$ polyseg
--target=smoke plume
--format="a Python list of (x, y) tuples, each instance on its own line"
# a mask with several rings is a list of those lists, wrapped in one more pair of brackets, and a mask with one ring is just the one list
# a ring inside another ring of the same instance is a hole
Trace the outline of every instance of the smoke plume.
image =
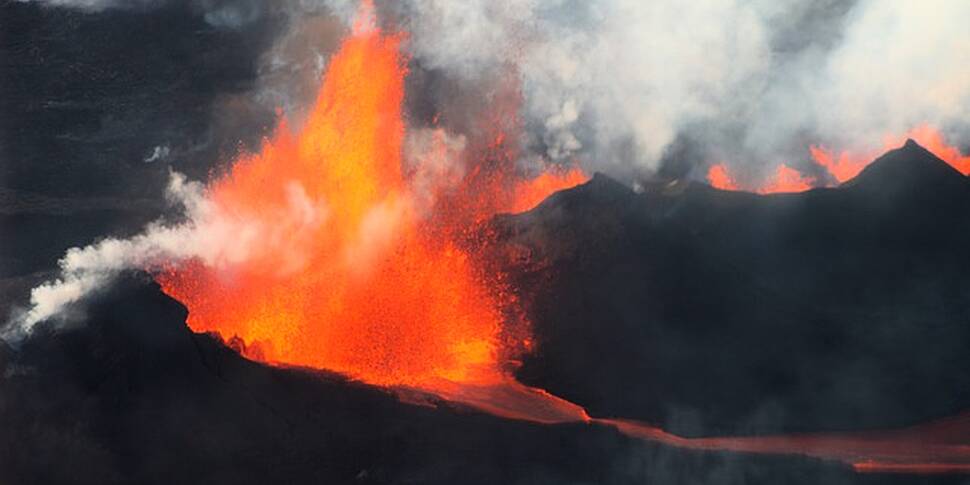
[(180, 174), (172, 172), (167, 190), (170, 201), (184, 210), (185, 221), (169, 225), (161, 221), (151, 224), (140, 234), (128, 239), (108, 238), (82, 248), (71, 248), (59, 262), (61, 277), (31, 290), (29, 309), (16, 313), (6, 336), (14, 341), (29, 333), (37, 323), (60, 315), (64, 309), (101, 287), (124, 270), (136, 269), (163, 270), (166, 266), (188, 259), (198, 259), (209, 267), (224, 268), (270, 254), (283, 256), (277, 270), (285, 273), (301, 266), (301, 246), (309, 232), (327, 220), (327, 207), (322, 201), (309, 199), (303, 187), (295, 182), (287, 188), (289, 206), (277, 213), (258, 218), (226, 211), (209, 201), (201, 183), (188, 181)]
[(619, 172), (655, 172), (674, 154), (677, 140), (686, 139), (697, 146), (697, 163), (725, 160), (746, 175), (772, 169), (779, 162), (797, 163), (808, 159), (808, 143), (859, 149), (879, 147), (885, 135), (902, 133), (920, 124), (930, 124), (959, 136), (961, 116), (970, 106), (970, 72), (966, 67), (970, 51), (969, 4), (956, 0), (917, 2), (912, 0), (797, 2), (724, 0), (686, 4), (674, 1), (541, 2), (530, 0), (452, 2), (431, 0), (387, 4), (411, 36), (410, 51), (420, 63), (462, 79), (472, 79), (511, 64), (522, 80), (524, 103), (522, 115), (527, 119), (534, 148), (552, 160), (580, 159), (588, 168)]

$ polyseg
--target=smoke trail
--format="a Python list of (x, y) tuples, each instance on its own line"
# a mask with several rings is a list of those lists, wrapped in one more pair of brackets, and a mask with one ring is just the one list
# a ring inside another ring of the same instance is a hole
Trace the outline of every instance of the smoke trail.
[(61, 273), (58, 279), (42, 284), (31, 291), (29, 309), (19, 312), (5, 330), (5, 338), (16, 340), (28, 334), (37, 323), (60, 315), (63, 310), (109, 282), (122, 271), (132, 269), (157, 270), (186, 259), (195, 258), (212, 267), (227, 267), (267, 254), (269, 247), (284, 257), (280, 272), (292, 271), (301, 265), (299, 248), (302, 239), (327, 219), (327, 208), (323, 201), (310, 199), (303, 188), (295, 182), (287, 188), (289, 206), (267, 218), (252, 218), (227, 211), (210, 202), (201, 183), (187, 181), (183, 175), (172, 172), (166, 194), (171, 202), (183, 208), (186, 221), (176, 224), (152, 223), (140, 234), (128, 239), (109, 238), (85, 247), (69, 249), (59, 263)]
[[(285, 205), (255, 213), (239, 210), (213, 201), (203, 184), (188, 180), (181, 174), (171, 171), (166, 193), (167, 200), (182, 212), (182, 221), (175, 223), (160, 221), (150, 224), (139, 234), (130, 238), (107, 238), (82, 248), (70, 248), (59, 262), (60, 276), (33, 289), (30, 295), (29, 307), (15, 312), (0, 336), (14, 343), (29, 334), (37, 323), (51, 319), (65, 320), (73, 316), (65, 310), (106, 285), (122, 272), (131, 269), (161, 271), (189, 259), (197, 260), (207, 267), (223, 271), (230, 277), (234, 267), (247, 263), (264, 263), (278, 276), (290, 275), (303, 269), (311, 255), (314, 240), (328, 220), (329, 210), (326, 200), (310, 196), (301, 183), (295, 180), (285, 186)], [(416, 130), (405, 138), (404, 159), (412, 175), (412, 189), (401, 197), (401, 203), (414, 210), (423, 217), (429, 214), (439, 191), (459, 183), (463, 174), (464, 138), (438, 129), (434, 130)], [(393, 238), (402, 207), (379, 204), (370, 208), (361, 226), (359, 241), (347, 247), (347, 265), (362, 271), (383, 248), (383, 242)]]

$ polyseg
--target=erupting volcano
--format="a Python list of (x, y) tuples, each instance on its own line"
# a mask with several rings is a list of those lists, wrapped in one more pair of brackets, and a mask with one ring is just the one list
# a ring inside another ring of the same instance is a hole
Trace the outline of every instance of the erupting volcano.
[(498, 211), (525, 210), (556, 190), (580, 184), (586, 177), (577, 169), (545, 173), (529, 180), (517, 174), (512, 158), (493, 161), (491, 168), (477, 167), (456, 176), (429, 173), (426, 166), (406, 167), (402, 155), (406, 126), (402, 113), (406, 61), (399, 49), (403, 34), (384, 34), (376, 26), (366, 3), (351, 34), (331, 60), (317, 99), (304, 127), (293, 135), (284, 123), (258, 154), (241, 157), (229, 172), (207, 188), (214, 212), (246, 229), (235, 237), (257, 240), (252, 253), (240, 257), (243, 262), (208, 266), (196, 260), (180, 264), (157, 276), (165, 291), (189, 307), (188, 325), (197, 332), (216, 332), (228, 340), (238, 339), (248, 357), (269, 362), (333, 370), (375, 385), (404, 385), (433, 389), (440, 380), (481, 385), (500, 382), (507, 366), (528, 343), (528, 329), (510, 311), (513, 296), (484, 270), (467, 242), (474, 223)]
[[(4, 110), (13, 108), (0, 137), (0, 224), (11, 224), (0, 252), (0, 367), (0, 483), (646, 483), (810, 483), (869, 483), (873, 475), (970, 474), (970, 212), (966, 71), (967, 7), (958, 0), (936, 6), (941, 15), (900, 2), (809, 2), (777, 8), (773, 2), (621, 2), (345, 1), (227, 1), (145, 2), (134, 9), (112, 0), (1, 0), (0, 48)], [(137, 36), (136, 49), (103, 49)]]
[[(581, 170), (547, 171), (531, 178), (520, 174), (506, 133), (488, 133), (487, 151), (459, 172), (439, 166), (449, 156), (441, 132), (435, 132), (429, 162), (419, 159), (410, 167), (403, 156), (407, 126), (402, 114), (407, 60), (399, 53), (404, 34), (384, 34), (375, 24), (370, 4), (365, 2), (352, 32), (332, 58), (314, 106), (303, 127), (294, 134), (284, 122), (258, 154), (244, 156), (206, 189), (212, 212), (248, 242), (248, 252), (208, 263), (195, 259), (172, 265), (156, 276), (165, 292), (188, 306), (188, 325), (196, 332), (215, 332), (247, 357), (273, 364), (332, 370), (366, 383), (394, 389), (403, 400), (422, 402), (426, 393), (469, 405), (496, 415), (541, 423), (592, 422), (609, 425), (629, 435), (686, 448), (798, 454), (845, 460), (868, 472), (877, 458), (922, 471), (923, 461), (937, 455), (959, 465), (964, 453), (947, 448), (943, 454), (907, 449), (920, 435), (861, 446), (867, 438), (854, 435), (686, 439), (633, 420), (591, 418), (582, 407), (516, 381), (510, 374), (523, 353), (532, 350), (532, 335), (512, 290), (481, 255), (483, 240), (477, 226), (498, 212), (520, 212), (531, 208), (552, 193), (587, 181)], [(784, 164), (757, 192), (804, 192), (814, 181)], [(843, 154), (837, 163), (823, 149), (812, 147), (812, 155), (840, 181), (864, 167)], [(722, 164), (712, 166), (708, 176), (714, 186), (737, 191), (738, 185)], [(947, 147), (948, 161), (956, 166), (963, 162), (958, 153)], [(938, 134), (926, 128), (920, 133), (943, 146)]]

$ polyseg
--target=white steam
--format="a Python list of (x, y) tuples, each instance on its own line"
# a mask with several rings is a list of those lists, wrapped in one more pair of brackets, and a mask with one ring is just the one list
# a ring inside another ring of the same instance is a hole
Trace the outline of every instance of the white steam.
[(285, 187), (287, 205), (270, 214), (255, 215), (228, 210), (210, 200), (201, 184), (187, 181), (181, 174), (172, 173), (166, 194), (172, 201), (184, 208), (186, 220), (182, 223), (166, 225), (159, 222), (149, 225), (142, 233), (128, 239), (108, 238), (86, 247), (70, 249), (59, 262), (61, 273), (59, 278), (31, 290), (29, 308), (15, 316), (4, 336), (15, 340), (29, 333), (38, 322), (57, 317), (65, 308), (111, 281), (119, 272), (130, 269), (159, 269), (165, 265), (194, 258), (211, 268), (227, 268), (243, 262), (272, 257), (275, 270), (283, 274), (298, 270), (304, 265), (307, 251), (303, 250), (311, 241), (313, 235), (327, 219), (327, 208), (323, 201), (309, 198), (302, 185), (294, 181)]
[(877, 138), (888, 131), (901, 133), (920, 123), (944, 125), (965, 121), (970, 105), (970, 2), (960, 0), (898, 1), (869, 1), (852, 15), (843, 44), (833, 52), (827, 63), (824, 77), (813, 106), (830, 108), (819, 112), (819, 128), (826, 136), (836, 137), (851, 133), (860, 137)]
[[(784, 161), (791, 165), (807, 159), (807, 144), (860, 149), (881, 146), (884, 135), (901, 133), (926, 122), (954, 135), (957, 143), (970, 143), (964, 114), (970, 110), (970, 2), (959, 0), (716, 0), (685, 2), (678, 0), (459, 0), (375, 0), (383, 23), (408, 32), (407, 47), (421, 67), (444, 73), (456, 82), (479, 87), (483, 79), (507, 81), (495, 72), (511, 72), (520, 78), (529, 149), (553, 161), (579, 160), (589, 169), (622, 174), (657, 170), (679, 138), (689, 139), (701, 155), (695, 164), (722, 160), (741, 167), (733, 172), (746, 177)], [(240, 28), (271, 11), (285, 13), (289, 26), (264, 57), (255, 95), (263, 106), (279, 107), (296, 119), (310, 101), (327, 58), (353, 19), (359, 3), (355, 0), (285, 0), (266, 6), (252, 0), (193, 0), (214, 27)], [(33, 0), (87, 9), (160, 4), (165, 0)], [(459, 105), (458, 111), (468, 111), (468, 99), (445, 99), (450, 93), (429, 87), (425, 97), (437, 97), (436, 106)]]
[[(121, 272), (130, 269), (159, 270), (190, 259), (229, 275), (242, 264), (265, 269), (275, 276), (286, 276), (306, 268), (318, 250), (315, 245), (328, 220), (329, 211), (325, 200), (311, 197), (298, 181), (290, 181), (282, 187), (266, 186), (265, 191), (283, 190), (284, 203), (251, 209), (218, 202), (202, 183), (189, 181), (181, 174), (172, 171), (166, 193), (169, 201), (183, 210), (183, 222), (168, 224), (156, 221), (131, 238), (108, 238), (82, 248), (71, 248), (59, 262), (61, 276), (32, 289), (28, 308), (16, 314), (0, 336), (16, 342), (30, 333), (37, 323), (47, 320), (68, 318), (65, 309), (106, 285)], [(405, 140), (405, 166), (413, 183), (410, 192), (374, 204), (363, 217), (357, 237), (342, 247), (342, 263), (355, 275), (364, 275), (372, 265), (390, 246), (406, 213), (414, 211), (420, 216), (429, 214), (437, 193), (455, 185), (463, 174), (464, 137), (439, 129), (413, 130)]]
[(544, 155), (552, 159), (580, 158), (588, 168), (655, 170), (674, 141), (683, 135), (703, 145), (708, 157), (725, 157), (728, 162), (767, 166), (799, 156), (805, 158), (808, 142), (850, 148), (881, 145), (883, 135), (903, 132), (925, 122), (944, 128), (960, 124), (970, 108), (970, 2), (963, 0), (829, 0), (818, 2), (791, 0), (715, 0), (688, 3), (677, 0), (608, 0), (599, 2), (519, 0), (408, 0), (384, 3), (409, 33), (411, 53), (427, 67), (443, 70), (460, 79), (473, 79), (512, 65), (524, 84), (524, 115), (532, 121)]

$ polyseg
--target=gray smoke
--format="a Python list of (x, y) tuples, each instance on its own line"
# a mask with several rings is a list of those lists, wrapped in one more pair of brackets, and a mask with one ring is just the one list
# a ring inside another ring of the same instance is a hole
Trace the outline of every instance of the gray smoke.
[[(495, 72), (515, 72), (524, 97), (520, 113), (527, 128), (522, 140), (529, 150), (554, 162), (568, 163), (576, 159), (589, 170), (603, 170), (620, 176), (655, 172), (685, 152), (677, 147), (688, 142), (692, 165), (724, 161), (744, 178), (755, 177), (783, 162), (796, 166), (808, 159), (808, 144), (869, 151), (880, 147), (885, 134), (899, 134), (926, 122), (944, 130), (957, 142), (970, 143), (962, 116), (970, 105), (970, 28), (970, 4), (962, 0), (713, 0), (702, 2), (615, 0), (592, 2), (573, 0), (405, 0), (376, 2), (383, 24), (408, 32), (408, 49), (415, 63), (456, 83), (482, 89), (482, 79), (508, 81)], [(261, 101), (297, 118), (311, 98), (327, 57), (354, 16), (358, 3), (353, 0), (289, 0), (273, 5), (289, 18), (289, 28), (263, 63), (263, 80), (256, 94)], [(198, 0), (208, 22), (229, 28), (245, 24), (270, 9), (257, 2)], [(152, 5), (146, 0), (37, 0), (90, 9)], [(467, 105), (467, 99), (449, 99), (446, 91), (435, 99), (436, 106)]]
[(886, 133), (902, 133), (925, 122), (945, 129), (958, 126), (970, 105), (970, 28), (970, 3), (958, 0), (769, 1), (723, 0), (701, 2), (614, 0), (597, 2), (517, 0), (452, 2), (445, 0), (412, 0), (387, 5), (411, 36), (410, 51), (423, 64), (469, 80), (511, 64), (521, 76), (524, 99), (523, 111), (545, 156), (557, 162), (577, 158), (589, 169), (653, 172), (660, 168), (677, 140), (685, 137), (700, 148), (700, 162), (724, 160), (748, 173), (807, 158), (809, 142), (854, 149), (879, 148)]

